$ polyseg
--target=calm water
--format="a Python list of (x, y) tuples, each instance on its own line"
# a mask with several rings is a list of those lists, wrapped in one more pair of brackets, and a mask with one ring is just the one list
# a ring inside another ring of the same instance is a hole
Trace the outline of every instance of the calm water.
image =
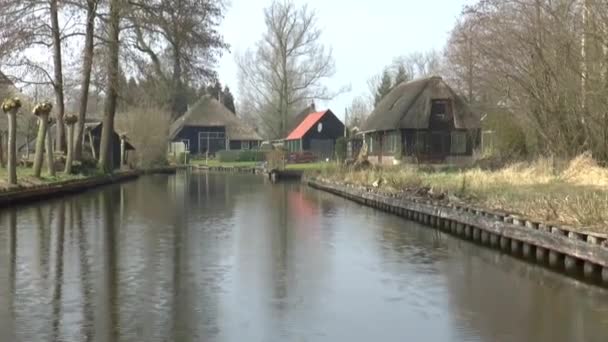
[(492, 341), (608, 341), (608, 291), (590, 286), (450, 237), (418, 225), (297, 184), (269, 185), (259, 177), (185, 173), (174, 176), (151, 176), (132, 182), (57, 200), (0, 212), (0, 341)]

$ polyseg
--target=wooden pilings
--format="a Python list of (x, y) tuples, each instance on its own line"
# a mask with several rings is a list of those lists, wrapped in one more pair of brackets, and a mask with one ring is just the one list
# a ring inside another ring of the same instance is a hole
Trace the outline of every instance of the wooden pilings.
[(522, 217), (499, 213), (492, 213), (456, 204), (448, 204), (415, 198), (399, 198), (394, 195), (381, 193), (368, 189), (309, 181), (309, 186), (322, 190), (368, 205), (441, 230), (445, 232), (492, 248), (499, 249), (506, 253), (559, 270), (564, 270), (567, 274), (575, 276), (581, 275), (590, 280), (599, 280), (608, 287), (608, 235), (575, 231), (571, 228), (544, 224), (532, 221)]

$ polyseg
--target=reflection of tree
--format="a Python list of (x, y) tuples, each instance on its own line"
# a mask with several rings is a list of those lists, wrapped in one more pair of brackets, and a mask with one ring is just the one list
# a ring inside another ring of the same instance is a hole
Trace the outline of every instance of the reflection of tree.
[(83, 330), (82, 335), (84, 341), (91, 341), (93, 338), (93, 332), (91, 328), (94, 321), (94, 317), (91, 300), (92, 300), (92, 295), (91, 291), (92, 285), (90, 278), (91, 274), (89, 260), (87, 253), (90, 247), (84, 228), (84, 224), (82, 214), (82, 207), (81, 202), (73, 198), (70, 202), (70, 225), (77, 225), (77, 238), (78, 252), (80, 264), (79, 266), (80, 272), (80, 279), (82, 294), (81, 293), (83, 304), (83, 319), (84, 323), (81, 329)]
[(57, 221), (57, 239), (55, 245), (55, 249), (56, 253), (55, 258), (55, 264), (53, 296), (53, 326), (54, 340), (59, 342), (60, 324), (62, 320), (62, 314), (61, 310), (62, 306), (62, 299), (63, 293), (62, 293), (64, 270), (63, 272), (64, 262), (64, 247), (65, 225), (65, 201), (61, 200), (58, 206), (57, 211), (58, 220)]
[[(46, 225), (43, 214), (41, 206), (36, 206), (35, 210), (36, 214), (36, 218), (38, 235), (38, 240), (39, 248), (38, 246), (39, 262), (40, 272), (42, 276), (45, 286), (47, 285), (48, 277), (50, 272), (48, 268), (49, 264), (50, 256), (50, 238), (49, 234), (51, 229), (46, 228), (50, 226), (50, 221)], [(48, 216), (50, 217), (50, 213)]]
[(108, 293), (108, 331), (111, 341), (117, 341), (119, 334), (119, 318), (118, 316), (119, 304), (117, 300), (118, 296), (118, 278), (117, 274), (118, 270), (117, 264), (118, 260), (118, 255), (115, 226), (115, 211), (114, 204), (116, 200), (112, 198), (113, 192), (109, 189), (101, 193), (100, 200), (103, 224), (103, 231), (105, 235), (105, 239), (104, 243), (105, 249), (107, 285)]
[[(16, 266), (17, 254), (17, 216), (16, 209), (10, 208), (8, 211), (9, 244), (9, 280), (10, 292), (7, 294), (10, 299), (11, 328), (10, 330), (11, 334), (14, 334), (15, 319), (16, 313), (14, 300), (17, 280), (16, 272), (17, 264)], [(10, 338), (7, 333), (3, 338)]]

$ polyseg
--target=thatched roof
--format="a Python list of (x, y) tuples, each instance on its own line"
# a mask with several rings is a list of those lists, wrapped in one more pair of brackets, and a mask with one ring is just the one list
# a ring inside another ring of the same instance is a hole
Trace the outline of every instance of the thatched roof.
[(205, 95), (182, 116), (175, 121), (171, 126), (170, 131), (170, 139), (174, 139), (184, 127), (188, 126), (203, 127), (225, 127), (228, 138), (232, 140), (262, 140), (255, 130), (250, 127), (246, 124), (217, 100), (209, 95)]
[(456, 129), (476, 129), (481, 127), (480, 116), (473, 112), (470, 108), (444, 81), (441, 77), (430, 77), (400, 84), (383, 98), (361, 128), (363, 132), (399, 129), (428, 129), (431, 109), (431, 100), (438, 99), (451, 99), (454, 118), (454, 125)]

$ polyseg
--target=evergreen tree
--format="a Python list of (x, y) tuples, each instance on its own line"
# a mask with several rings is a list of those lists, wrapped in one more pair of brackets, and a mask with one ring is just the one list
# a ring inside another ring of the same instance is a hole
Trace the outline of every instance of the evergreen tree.
[(406, 70), (404, 66), (400, 64), (397, 70), (397, 73), (395, 77), (395, 81), (393, 87), (397, 87), (400, 84), (404, 82), (406, 82), (410, 80), (410, 76), (408, 75)]
[(375, 95), (375, 100), (374, 105), (377, 106), (380, 101), (392, 90), (392, 83), (391, 76), (388, 70), (384, 70), (381, 81), (379, 86)]
[(222, 87), (220, 82), (216, 80), (215, 84), (211, 85), (208, 86), (207, 89), (206, 93), (212, 97), (218, 100), (222, 99), (221, 98), (222, 92)]
[(233, 94), (232, 95), (228, 86), (226, 86), (223, 91), (222, 100), (223, 103), (225, 107), (229, 109), (230, 111), (236, 115), (236, 111)]

